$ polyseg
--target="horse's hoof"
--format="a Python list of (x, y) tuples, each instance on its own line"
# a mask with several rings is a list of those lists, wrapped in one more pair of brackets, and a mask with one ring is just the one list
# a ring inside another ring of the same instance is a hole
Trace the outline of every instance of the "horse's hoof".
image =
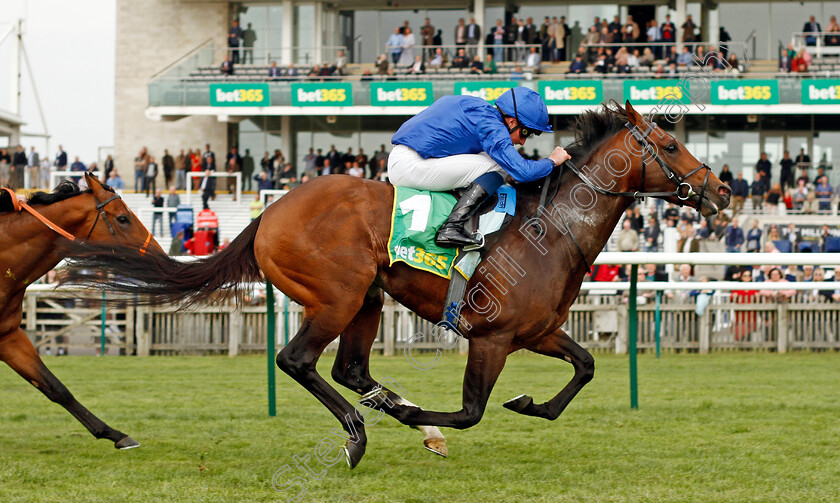
[(115, 443), (115, 448), (122, 450), (132, 449), (140, 446), (140, 443), (136, 441), (129, 436), (127, 436)]
[(445, 438), (431, 438), (424, 440), (424, 447), (428, 450), (432, 452), (445, 458), (447, 457), (448, 453), (446, 442)]
[(348, 440), (344, 448), (345, 456), (348, 465), (350, 469), (355, 468), (360, 461), (364, 455), (365, 451), (364, 447), (359, 445), (358, 443), (354, 442)]
[(522, 413), (529, 407), (533, 406), (533, 399), (528, 396), (523, 394), (504, 402), (503, 407), (518, 413)]

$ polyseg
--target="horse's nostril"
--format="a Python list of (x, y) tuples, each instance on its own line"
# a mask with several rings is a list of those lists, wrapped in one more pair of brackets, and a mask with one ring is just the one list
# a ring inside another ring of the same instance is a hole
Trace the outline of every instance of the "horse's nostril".
[(729, 197), (731, 193), (731, 189), (728, 187), (724, 185), (723, 185), (718, 188), (718, 194), (723, 197)]

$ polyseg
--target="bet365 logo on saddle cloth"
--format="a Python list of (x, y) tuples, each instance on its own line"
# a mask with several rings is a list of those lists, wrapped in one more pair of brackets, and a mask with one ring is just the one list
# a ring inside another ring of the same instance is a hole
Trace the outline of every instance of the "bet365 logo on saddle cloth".
[(450, 279), (452, 265), (459, 251), (454, 248), (440, 248), (433, 242), (437, 231), (447, 218), (456, 202), (456, 198), (450, 194), (412, 189), (403, 187), (395, 187), (394, 206), (392, 214), (391, 231), (389, 242), (389, 252), (390, 264), (400, 261), (419, 269)]

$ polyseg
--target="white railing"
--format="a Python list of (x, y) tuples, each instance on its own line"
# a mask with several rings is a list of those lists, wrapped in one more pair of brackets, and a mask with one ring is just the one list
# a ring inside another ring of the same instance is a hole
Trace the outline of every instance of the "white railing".
[[(797, 52), (804, 48), (809, 51), (813, 55), (819, 58), (825, 55), (840, 55), (840, 45), (826, 45), (824, 38), (828, 36), (837, 37), (840, 41), (840, 32), (793, 32), (791, 40)], [(807, 45), (807, 38), (815, 38), (814, 45)]]
[[(51, 171), (49, 179), (49, 189), (50, 191), (54, 190), (58, 183), (55, 179), (83, 178), (85, 171), (75, 171), (63, 170), (61, 171)], [(97, 171), (89, 172), (88, 173), (92, 174), (104, 182), (101, 171)]]
[(276, 189), (264, 189), (259, 191), (260, 199), (266, 208), (269, 204), (267, 200), (268, 196), (278, 196), (273, 200), (275, 201), (289, 192), (288, 190)]

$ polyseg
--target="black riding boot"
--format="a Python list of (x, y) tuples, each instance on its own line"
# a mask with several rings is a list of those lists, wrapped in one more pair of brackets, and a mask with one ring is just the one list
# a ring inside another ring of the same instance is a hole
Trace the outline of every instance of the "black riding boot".
[(483, 202), (488, 195), (482, 186), (473, 182), (465, 191), (454, 207), (449, 217), (437, 233), (435, 238), (435, 242), (438, 246), (445, 247), (462, 247), (472, 245), (480, 245), (481, 241), (469, 234), (465, 230), (465, 225), (469, 219), (475, 212), (481, 202)]

